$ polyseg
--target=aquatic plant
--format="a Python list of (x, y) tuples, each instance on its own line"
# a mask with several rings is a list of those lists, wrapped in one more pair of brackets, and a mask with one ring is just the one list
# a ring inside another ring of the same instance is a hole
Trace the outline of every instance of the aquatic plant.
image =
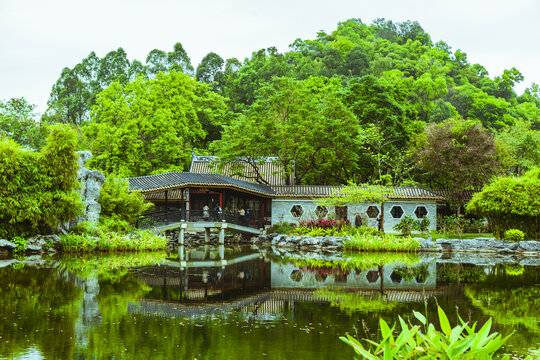
[[(504, 337), (496, 332), (491, 333), (492, 319), (488, 320), (478, 332), (476, 332), (476, 322), (470, 326), (458, 316), (460, 324), (452, 328), (444, 311), (438, 306), (439, 323), (441, 331), (438, 331), (432, 323), (428, 323), (427, 318), (419, 312), (413, 311), (414, 316), (422, 325), (416, 325), (408, 324), (398, 315), (401, 331), (394, 339), (395, 324), (392, 328), (381, 318), (379, 321), (382, 340), (378, 342), (365, 339), (369, 346), (365, 347), (357, 340), (350, 335), (339, 338), (352, 347), (356, 353), (366, 359), (374, 360), (379, 359), (471, 359), (491, 359), (494, 353), (500, 349), (511, 335)], [(504, 357), (509, 360), (509, 355)]]

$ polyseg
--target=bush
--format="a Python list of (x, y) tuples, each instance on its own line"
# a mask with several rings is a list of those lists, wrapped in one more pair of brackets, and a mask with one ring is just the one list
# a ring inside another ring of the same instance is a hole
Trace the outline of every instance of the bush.
[(505, 240), (517, 242), (525, 240), (524, 239), (525, 235), (521, 230), (515, 229), (508, 229), (510, 230), (506, 230), (504, 234), (504, 238)]
[(483, 188), (482, 192), (476, 193), (466, 207), (467, 212), (474, 214), (478, 216), (487, 217), (496, 236), (500, 238), (507, 229), (518, 228), (522, 230), (529, 239), (536, 239), (540, 238), (540, 168), (528, 171), (522, 178), (504, 177), (502, 176)]
[(423, 235), (428, 230), (431, 223), (429, 219), (425, 216), (423, 216), (421, 220), (416, 221), (416, 229), (422, 233)]
[(397, 224), (393, 227), (393, 229), (399, 231), (405, 236), (409, 236), (416, 227), (416, 222), (410, 215), (403, 217), (403, 219)]
[(149, 230), (139, 230), (128, 236), (122, 236), (116, 233), (111, 233), (103, 234), (99, 237), (91, 236), (87, 234), (79, 234), (71, 233), (60, 236), (60, 244), (63, 252), (70, 253), (86, 253), (96, 251), (102, 251), (106, 252), (117, 251), (137, 251), (166, 250), (167, 240), (165, 237), (155, 235)]
[(13, 253), (17, 254), (18, 253), (23, 252), (27, 249), (28, 245), (25, 239), (17, 236), (12, 239), (12, 242), (18, 246), (13, 250)]
[(283, 223), (277, 223), (273, 225), (267, 229), (267, 233), (271, 233), (288, 234), (292, 233), (296, 228), (296, 225), (291, 223), (285, 222), (281, 222)]
[(81, 185), (76, 181), (78, 167), (77, 156), (75, 152), (77, 133), (68, 126), (53, 126), (45, 147), (39, 152), (35, 152), (24, 150), (12, 140), (0, 137), (0, 194), (0, 237), (12, 238), (16, 236), (28, 237), (40, 233), (49, 233), (56, 229), (59, 224), (78, 217), (83, 212), (83, 204), (77, 191)]
[(82, 221), (78, 223), (77, 223), (75, 227), (72, 229), (72, 232), (78, 235), (83, 235), (98, 236), (102, 233), (95, 222), (86, 221)]
[(123, 235), (128, 233), (134, 230), (134, 226), (124, 220), (121, 220), (116, 218), (102, 217), (100, 221), (99, 229), (104, 233), (117, 233)]
[(339, 220), (331, 219), (319, 218), (315, 220), (300, 221), (299, 226), (307, 228), (319, 228), (326, 229), (335, 228), (339, 229), (343, 226), (350, 226), (350, 220)]
[(99, 201), (101, 205), (101, 216), (105, 218), (111, 218), (133, 224), (143, 212), (150, 210), (153, 206), (153, 203), (146, 203), (143, 195), (137, 191), (130, 192), (128, 181), (124, 179), (115, 178), (114, 176), (108, 176), (101, 188)]

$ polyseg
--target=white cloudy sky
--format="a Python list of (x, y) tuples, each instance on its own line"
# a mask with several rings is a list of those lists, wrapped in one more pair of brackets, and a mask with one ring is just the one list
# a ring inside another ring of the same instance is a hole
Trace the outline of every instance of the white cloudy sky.
[(170, 51), (175, 42), (181, 42), (196, 66), (204, 55), (213, 50), (224, 58), (236, 57), (242, 60), (258, 49), (274, 46), (284, 52), (296, 38), (313, 39), (319, 30), (334, 31), (337, 22), (352, 18), (359, 18), (369, 25), (373, 19), (381, 17), (395, 21), (417, 20), (435, 41), (444, 40), (455, 50), (459, 48), (467, 53), (469, 62), (483, 64), (493, 77), (514, 66), (524, 74), (526, 80), (516, 88), (520, 93), (533, 82), (540, 84), (540, 1), (536, 0), (337, 0), (331, 1), (309, 0), (225, 0), (95, 0), (91, 1), (69, 0), (0, 0), (0, 100), (23, 96), (38, 106), (38, 111), (43, 113), (52, 86), (57, 79), (63, 67), (72, 67), (94, 50), (100, 58), (111, 50), (123, 47), (131, 60), (136, 59), (143, 61), (149, 51), (155, 48)]

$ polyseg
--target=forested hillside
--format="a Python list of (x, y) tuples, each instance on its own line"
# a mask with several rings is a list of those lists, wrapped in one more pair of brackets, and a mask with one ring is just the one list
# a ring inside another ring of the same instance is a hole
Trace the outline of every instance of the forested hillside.
[[(210, 51), (195, 69), (181, 44), (177, 43), (171, 51), (152, 50), (144, 61), (130, 61), (122, 47), (100, 58), (93, 52), (72, 69), (65, 68), (52, 88), (47, 111), (42, 118), (43, 123), (70, 123), (80, 129), (80, 147), (94, 152), (93, 166), (105, 172), (125, 176), (136, 176), (173, 170), (187, 170), (191, 152), (219, 155), (224, 162), (241, 158), (256, 163), (262, 156), (276, 156), (288, 172), (295, 172), (298, 184), (339, 184), (351, 181), (399, 185), (416, 183), (435, 188), (477, 187), (497, 174), (521, 173), (540, 164), (540, 88), (535, 84), (518, 96), (513, 88), (524, 76), (513, 67), (500, 74), (489, 74), (481, 64), (469, 64), (465, 53), (443, 42), (434, 43), (417, 22), (394, 23), (380, 18), (369, 25), (356, 18), (338, 24), (332, 33), (319, 32), (314, 39), (295, 39), (284, 54), (273, 48), (256, 50), (248, 60), (225, 59)], [(14, 133), (12, 127), (14, 115), (2, 110), (0, 128), (9, 135)], [(32, 145), (41, 143), (32, 137)]]

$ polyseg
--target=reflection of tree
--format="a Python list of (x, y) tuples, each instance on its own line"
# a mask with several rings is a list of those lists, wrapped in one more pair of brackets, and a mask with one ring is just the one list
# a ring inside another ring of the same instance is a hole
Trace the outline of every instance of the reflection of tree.
[(315, 273), (314, 269), (319, 269), (324, 272), (333, 274), (337, 272), (348, 274), (350, 271), (357, 270), (363, 271), (375, 268), (379, 266), (395, 264), (398, 263), (408, 265), (412, 265), (417, 263), (421, 260), (417, 254), (407, 253), (380, 253), (372, 252), (366, 253), (358, 253), (344, 254), (344, 258), (341, 260), (304, 259), (294, 258), (289, 258), (289, 262), (301, 268), (306, 268)]
[(513, 346), (517, 349), (528, 349), (531, 345), (531, 339), (538, 339), (540, 333), (538, 325), (540, 322), (540, 285), (524, 287), (512, 288), (488, 288), (484, 285), (466, 285), (464, 293), (471, 300), (472, 304), (481, 310), (485, 315), (493, 318), (495, 324), (510, 327), (508, 334), (511, 330), (515, 331), (510, 341)]
[(60, 259), (60, 267), (72, 273), (81, 278), (84, 278), (90, 275), (98, 275), (100, 279), (107, 278), (119, 278), (125, 275), (130, 267), (153, 265), (164, 261), (167, 257), (166, 252), (142, 252), (140, 253), (132, 253), (128, 256), (123, 254), (119, 255), (115, 254), (103, 255), (97, 257), (94, 255), (72, 256), (65, 256)]
[(522, 287), (511, 289), (506, 288), (502, 289), (486, 289), (485, 286), (472, 286), (465, 286), (465, 294), (472, 300), (474, 305), (480, 308), (487, 315), (492, 316), (497, 323), (507, 325), (522, 325), (534, 332), (538, 332), (538, 325), (540, 321), (540, 286)]
[(13, 358), (28, 350), (29, 346), (37, 347), (43, 356), (48, 359), (58, 358), (65, 359), (72, 358), (76, 340), (74, 323), (79, 314), (78, 304), (82, 294), (73, 284), (62, 280), (56, 269), (46, 269), (27, 266), (20, 269), (15, 269), (11, 267), (0, 269), (0, 333), (2, 337), (0, 344), (0, 357)]
[(425, 282), (429, 275), (429, 271), (426, 264), (423, 264), (419, 266), (398, 266), (394, 268), (394, 272), (398, 273), (406, 283), (410, 283), (414, 280), (420, 283)]
[(469, 283), (478, 283), (486, 280), (487, 276), (484, 270), (484, 266), (477, 266), (469, 264), (453, 263), (445, 263), (441, 264), (437, 264), (437, 283), (458, 283), (462, 282)]
[(395, 309), (399, 303), (395, 302), (390, 302), (384, 295), (378, 294), (367, 296), (353, 292), (335, 289), (330, 290), (326, 289), (319, 289), (316, 293), (329, 299), (331, 306), (337, 307), (349, 314), (351, 314), (359, 311), (366, 313), (388, 311)]

